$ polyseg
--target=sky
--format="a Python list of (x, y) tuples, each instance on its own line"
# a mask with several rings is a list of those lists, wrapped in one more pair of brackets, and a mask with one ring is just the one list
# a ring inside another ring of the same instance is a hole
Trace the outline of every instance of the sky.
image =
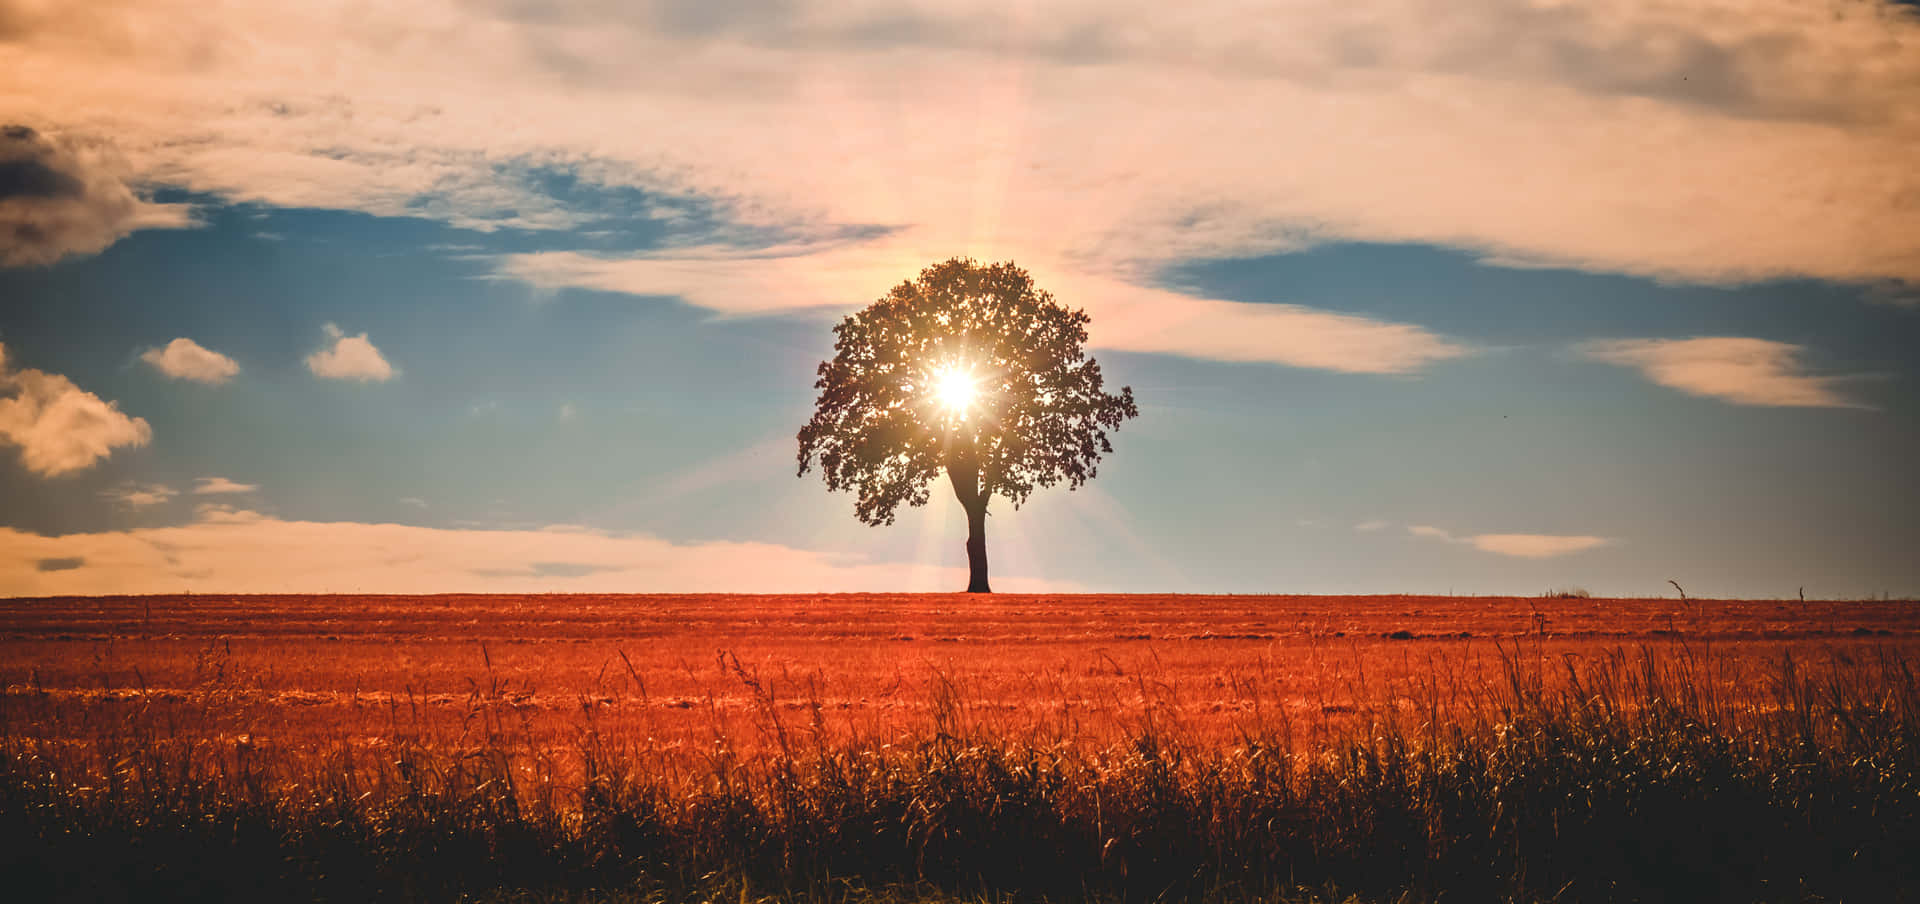
[(0, 0), (0, 595), (215, 592), (875, 591), (963, 588), (965, 518), (945, 486), (890, 527), (867, 527), (794, 458), (835, 322), (935, 261), (1016, 261), (1061, 302), (1090, 314), (1088, 350), (1140, 403), (1091, 483), (992, 506), (987, 545), (1000, 591), (1664, 595), (1838, 598), (1920, 596), (1920, 7), (1881, 0), (1183, 2), (798, 3), (779, 0), (288, 2), (256, 0)]

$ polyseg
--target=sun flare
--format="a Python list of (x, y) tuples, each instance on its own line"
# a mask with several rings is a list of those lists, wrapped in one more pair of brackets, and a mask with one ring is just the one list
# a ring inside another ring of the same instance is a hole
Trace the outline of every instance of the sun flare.
[(934, 395), (939, 404), (951, 414), (962, 415), (967, 412), (978, 396), (977, 382), (970, 372), (959, 367), (949, 365), (934, 374), (933, 389)]

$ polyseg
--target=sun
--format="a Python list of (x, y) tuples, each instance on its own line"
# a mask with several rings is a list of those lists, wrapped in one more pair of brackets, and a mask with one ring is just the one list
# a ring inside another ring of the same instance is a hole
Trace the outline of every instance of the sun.
[(957, 366), (946, 366), (935, 372), (932, 386), (933, 394), (938, 403), (951, 414), (964, 415), (979, 396), (977, 382), (969, 371)]

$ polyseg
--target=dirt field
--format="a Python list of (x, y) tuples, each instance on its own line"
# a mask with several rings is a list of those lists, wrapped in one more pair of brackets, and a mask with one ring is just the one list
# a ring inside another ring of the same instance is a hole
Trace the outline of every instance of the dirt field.
[(158, 597), (0, 600), (0, 726), (8, 737), (84, 742), (140, 722), (171, 737), (241, 738), (282, 749), (377, 744), (398, 734), (455, 741), (474, 732), (478, 704), (507, 707), (512, 729), (531, 747), (565, 750), (587, 730), (661, 747), (708, 748), (721, 736), (746, 746), (775, 740), (780, 728), (880, 739), (924, 728), (935, 709), (981, 722), (1003, 735), (1056, 742), (1112, 742), (1154, 724), (1189, 738), (1231, 740), (1249, 727), (1283, 721), (1302, 742), (1342, 726), (1356, 711), (1418, 700), (1469, 701), (1514, 662), (1553, 675), (1589, 659), (1651, 649), (1699, 656), (1706, 684), (1736, 695), (1790, 653), (1807, 667), (1920, 646), (1920, 606), (1902, 602), (1702, 601), (1421, 597), (879, 595), (704, 596)]

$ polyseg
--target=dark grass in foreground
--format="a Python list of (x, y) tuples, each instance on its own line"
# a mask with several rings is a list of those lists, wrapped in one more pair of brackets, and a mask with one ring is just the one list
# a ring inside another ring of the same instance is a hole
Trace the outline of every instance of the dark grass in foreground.
[(931, 721), (908, 742), (833, 741), (768, 720), (769, 754), (742, 759), (721, 736), (692, 773), (600, 738), (586, 718), (577, 749), (585, 779), (563, 786), (540, 761), (551, 753), (514, 744), (485, 697), (475, 697), (475, 731), (463, 747), (401, 741), (377, 757), (343, 747), (289, 766), (232, 739), (179, 742), (137, 725), (111, 743), (83, 747), (9, 736), (0, 763), (0, 878), (15, 900), (508, 900), (674, 900), (775, 898), (848, 901), (970, 897), (1064, 900), (1275, 900), (1353, 895), (1365, 900), (1894, 901), (1920, 897), (1920, 688), (1907, 661), (1892, 652), (1804, 673), (1784, 659), (1766, 684), (1729, 691), (1711, 678), (1712, 663), (1683, 649), (1616, 654), (1548, 676), (1512, 657), (1499, 687), (1431, 691), (1379, 707), (1337, 744), (1299, 753), (1284, 718), (1257, 721), (1232, 743), (1195, 744), (1146, 717), (1131, 745), (1100, 750), (1001, 736), (968, 719), (965, 700), (936, 698)]

